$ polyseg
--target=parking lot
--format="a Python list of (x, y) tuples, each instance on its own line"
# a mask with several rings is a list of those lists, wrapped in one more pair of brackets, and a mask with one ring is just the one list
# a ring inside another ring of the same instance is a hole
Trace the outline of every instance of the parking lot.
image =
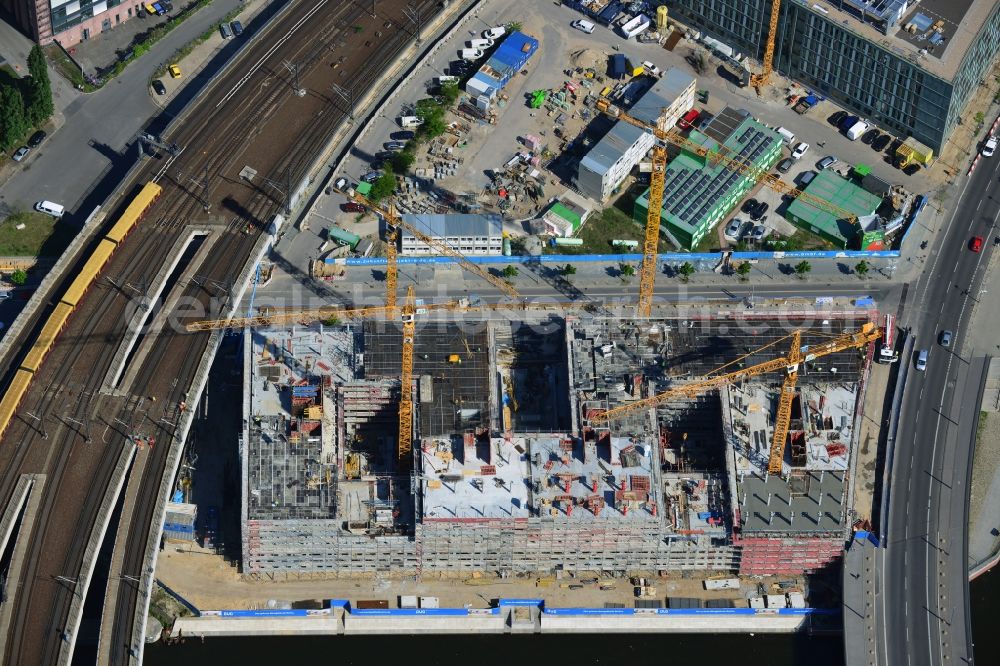
[[(824, 100), (802, 116), (784, 102), (789, 91), (804, 92), (775, 75), (765, 96), (758, 98), (752, 89), (736, 87), (716, 70), (719, 61), (700, 45), (682, 39), (671, 52), (656, 43), (639, 43), (601, 25), (590, 34), (574, 29), (570, 23), (585, 17), (572, 9), (552, 3), (524, 3), (513, 0), (498, 0), (486, 3), (476, 16), (448, 39), (438, 44), (419, 73), (401, 87), (391, 103), (371, 122), (336, 175), (347, 178), (351, 185), (392, 158), (385, 144), (406, 131), (399, 118), (416, 113), (417, 102), (441, 93), (436, 77), (459, 75), (460, 52), (492, 27), (514, 23), (539, 43), (538, 50), (524, 68), (505, 85), (492, 117), (479, 118), (465, 112), (444, 114), (448, 129), (440, 139), (420, 147), (406, 177), (401, 179), (395, 202), (401, 212), (498, 212), (505, 216), (504, 230), (514, 236), (526, 234), (528, 221), (566, 188), (582, 151), (576, 149), (588, 127), (591, 136), (601, 135), (592, 101), (610, 81), (606, 76), (607, 61), (614, 53), (624, 53), (632, 63), (647, 61), (663, 71), (675, 66), (698, 76), (697, 87), (710, 93), (708, 102), (695, 105), (697, 110), (717, 115), (726, 105), (745, 109), (769, 127), (786, 127), (797, 136), (791, 146), (784, 146), (783, 159), (799, 141), (809, 143), (810, 149), (779, 176), (787, 183), (800, 184), (804, 173), (817, 171), (817, 161), (829, 154), (840, 158), (830, 168), (845, 175), (854, 164), (867, 164), (878, 178), (919, 191), (929, 186), (926, 169), (910, 177), (892, 165), (885, 152), (877, 153), (861, 140), (851, 141), (827, 119), (840, 109)], [(377, 241), (378, 227), (375, 217), (345, 210), (345, 198), (334, 190), (320, 199), (307, 226), (316, 239), (295, 242), (296, 253), (314, 257), (323, 244), (322, 228), (332, 224)], [(780, 193), (759, 186), (747, 196), (767, 205), (768, 211), (754, 223), (766, 226), (768, 239), (795, 236), (796, 247), (827, 247), (821, 239), (798, 229), (780, 215), (787, 206)], [(711, 234), (704, 249), (737, 245), (723, 235), (728, 221), (734, 218), (750, 221), (750, 214), (735, 210)], [(707, 66), (700, 74), (694, 71), (685, 56), (700, 52)], [(546, 105), (531, 109), (532, 92), (547, 91)], [(516, 159), (531, 149), (535, 157), (529, 161)], [(630, 202), (619, 202), (619, 210), (631, 211)], [(627, 180), (620, 189), (627, 193), (631, 180)], [(504, 166), (513, 164), (513, 172), (504, 173)]]

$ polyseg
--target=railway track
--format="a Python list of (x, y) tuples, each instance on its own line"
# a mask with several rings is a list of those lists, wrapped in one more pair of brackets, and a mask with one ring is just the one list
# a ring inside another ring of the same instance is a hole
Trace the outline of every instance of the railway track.
[[(29, 553), (21, 579), (8, 585), (7, 603), (13, 603), (13, 621), (5, 646), (4, 663), (50, 664), (56, 661), (63, 643), (70, 605), (85, 583), (66, 583), (80, 575), (86, 543), (95, 523), (119, 453), (137, 428), (166, 444), (173, 432), (161, 419), (173, 419), (209, 337), (166, 330), (146, 334), (143, 344), (151, 347), (131, 385), (120, 395), (100, 391), (102, 382), (123, 339), (136, 296), (134, 285), (147, 285), (167, 260), (177, 238), (223, 209), (231, 222), (212, 248), (213, 261), (189, 269), (219, 284), (234, 279), (246, 262), (257, 237), (282, 204), (280, 194), (239, 180), (238, 170), (249, 163), (271, 182), (300, 182), (324, 141), (346, 115), (331, 101), (330, 84), (347, 72), (359, 95), (410, 40), (400, 0), (378, 3), (379, 18), (370, 18), (362, 5), (320, 0), (290, 7), (255, 45), (249, 46), (195, 105), (188, 117), (166, 139), (185, 148), (177, 158), (150, 161), (137, 175), (137, 184), (158, 177), (164, 193), (110, 260), (95, 286), (85, 295), (38, 373), (0, 447), (0, 497), (9, 498), (21, 473), (47, 474), (41, 507), (31, 528)], [(122, 573), (138, 576), (169, 448), (164, 445), (140, 451), (131, 474), (141, 474), (142, 493), (118, 529), (128, 530)], [(128, 663), (133, 617), (139, 600), (135, 583), (120, 584), (114, 607), (111, 663)], [(213, 297), (204, 284), (190, 282), (173, 290), (208, 307)], [(291, 90), (282, 61), (299, 62), (300, 83), (309, 93), (299, 98)], [(421, 3), (426, 17), (437, 3)], [(383, 32), (377, 44), (365, 38)], [(65, 417), (88, 425), (82, 429)], [(203, 200), (212, 205), (206, 216)]]

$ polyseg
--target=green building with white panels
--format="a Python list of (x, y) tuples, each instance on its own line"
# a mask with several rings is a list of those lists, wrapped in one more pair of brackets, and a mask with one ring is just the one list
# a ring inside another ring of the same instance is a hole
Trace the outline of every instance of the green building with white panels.
[[(1000, 0), (786, 0), (782, 1), (774, 64), (776, 70), (901, 137), (912, 136), (939, 152), (963, 116), (974, 91), (988, 74), (1000, 46)], [(668, 0), (669, 14), (683, 23), (761, 61), (766, 44), (772, 0)]]
[[(684, 150), (666, 165), (661, 229), (678, 248), (691, 250), (731, 211), (754, 185), (754, 181), (720, 164), (714, 164), (694, 153)], [(728, 156), (753, 164), (763, 169), (770, 169), (781, 157), (782, 143), (780, 135), (758, 122), (743, 111), (727, 108), (700, 132), (692, 129), (689, 139), (711, 150), (718, 150), (721, 145)], [(635, 221), (644, 225), (647, 217), (648, 190), (635, 201), (633, 214)]]
[[(803, 190), (808, 194), (832, 203), (860, 218), (874, 213), (882, 202), (881, 197), (868, 191), (828, 169), (819, 172)], [(798, 227), (810, 232), (832, 243), (839, 249), (846, 249), (857, 240), (861, 230), (857, 224), (816, 207), (809, 203), (797, 199), (788, 206), (785, 217)]]

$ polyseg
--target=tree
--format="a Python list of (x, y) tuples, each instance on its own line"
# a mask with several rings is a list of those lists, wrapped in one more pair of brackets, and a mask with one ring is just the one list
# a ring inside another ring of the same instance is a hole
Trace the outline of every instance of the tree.
[(392, 195), (396, 187), (396, 181), (395, 174), (391, 166), (387, 166), (383, 173), (373, 185), (369, 194), (368, 198), (376, 203)]
[(688, 282), (690, 277), (695, 271), (694, 266), (689, 262), (685, 262), (679, 267), (678, 272), (681, 276), (683, 282)]
[(519, 272), (518, 268), (512, 265), (507, 265), (502, 271), (501, 273), (504, 278), (508, 280), (517, 276)]
[(748, 262), (743, 262), (738, 267), (736, 271), (739, 276), (740, 281), (744, 282), (748, 280), (749, 273), (751, 272), (752, 268), (751, 264)]
[(635, 275), (635, 268), (631, 264), (626, 262), (619, 263), (619, 272), (622, 279), (626, 281)]
[(803, 260), (796, 265), (794, 269), (796, 274), (798, 275), (800, 279), (804, 279), (806, 275), (810, 272), (812, 268), (810, 262)]
[(413, 164), (415, 160), (415, 156), (414, 152), (408, 148), (393, 155), (391, 159), (391, 164), (394, 172), (401, 173), (406, 173)]
[(44, 54), (40, 46), (35, 44), (30, 51), (27, 62), (30, 77), (28, 83), (27, 117), (30, 125), (38, 126), (44, 123), (52, 114), (54, 110), (50, 81)]
[(335, 327), (340, 325), (341, 323), (340, 319), (335, 316), (332, 316), (327, 318), (322, 321), (323, 325), (329, 327)]
[(0, 90), (0, 148), (7, 151), (21, 141), (29, 127), (25, 117), (25, 111), (23, 99), (19, 90), (12, 86), (3, 86)]
[(869, 273), (870, 267), (867, 261), (861, 259), (855, 266), (855, 271), (859, 277), (863, 278)]
[(458, 99), (461, 92), (456, 82), (448, 82), (441, 85), (440, 92), (445, 101), (447, 106), (452, 106)]
[(560, 274), (564, 276), (568, 276), (576, 274), (577, 270), (573, 264), (568, 263), (560, 268)]
[(27, 273), (22, 269), (17, 269), (11, 273), (9, 278), (10, 282), (16, 285), (22, 285), (26, 283), (27, 279)]

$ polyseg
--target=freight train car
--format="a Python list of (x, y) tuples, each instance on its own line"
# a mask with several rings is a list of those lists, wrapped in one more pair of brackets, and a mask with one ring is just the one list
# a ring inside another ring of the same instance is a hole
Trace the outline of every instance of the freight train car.
[(5, 392), (3, 397), (0, 401), (0, 437), (13, 419), (14, 413), (30, 384), (33, 374), (24, 370), (18, 370), (15, 374), (13, 379)]
[(161, 193), (163, 189), (158, 184), (151, 182), (146, 184), (105, 237), (118, 245), (133, 228)]

